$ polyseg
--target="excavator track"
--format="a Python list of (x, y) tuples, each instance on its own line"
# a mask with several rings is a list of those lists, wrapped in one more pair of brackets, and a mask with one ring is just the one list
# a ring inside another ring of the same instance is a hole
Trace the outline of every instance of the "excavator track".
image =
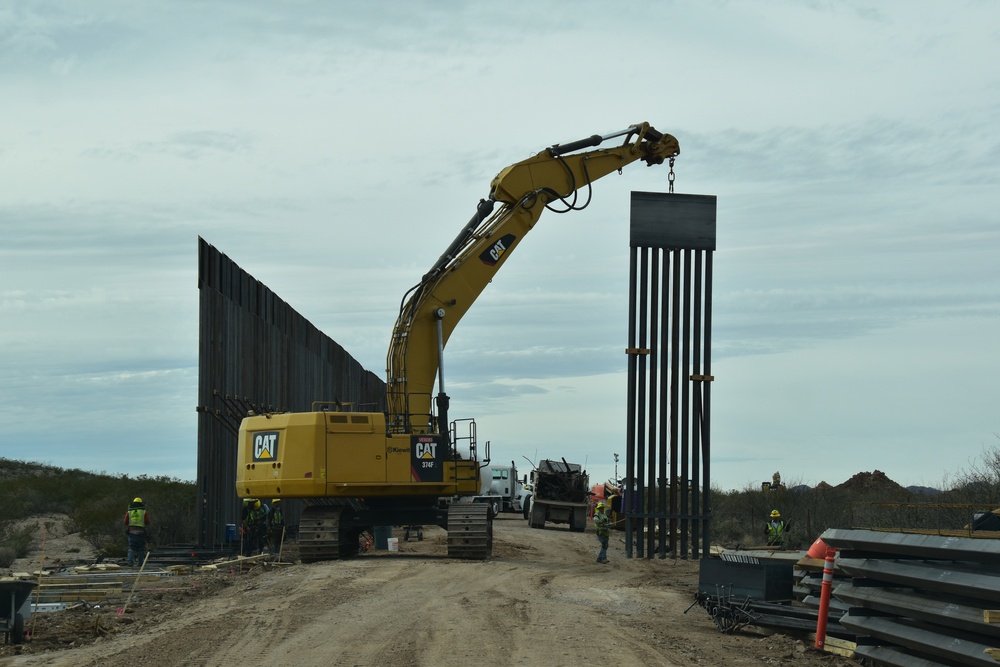
[(336, 506), (313, 506), (304, 508), (299, 524), (299, 546), (300, 558), (303, 563), (350, 558), (358, 553), (358, 541), (351, 531), (342, 528), (340, 519), (344, 508)]
[(491, 557), (493, 544), (492, 535), (492, 516), (488, 505), (480, 503), (471, 504), (453, 504), (449, 507), (447, 525), (447, 533), (448, 556), (454, 558), (483, 560)]

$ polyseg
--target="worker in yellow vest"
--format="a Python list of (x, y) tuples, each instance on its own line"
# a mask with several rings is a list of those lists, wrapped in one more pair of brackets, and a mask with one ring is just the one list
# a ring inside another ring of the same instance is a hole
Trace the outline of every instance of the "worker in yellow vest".
[(131, 567), (143, 561), (146, 548), (147, 531), (150, 524), (150, 515), (143, 502), (142, 498), (136, 496), (129, 505), (123, 521), (126, 531), (128, 545), (127, 564)]
[(596, 560), (599, 563), (608, 564), (607, 552), (609, 544), (609, 540), (611, 523), (611, 518), (606, 512), (607, 507), (602, 500), (596, 504), (593, 520), (595, 531), (599, 541), (600, 546), (600, 550)]
[(779, 549), (784, 548), (785, 542), (785, 538), (788, 526), (782, 518), (780, 513), (776, 508), (770, 512), (770, 519), (765, 526), (765, 534), (767, 546), (771, 547), (775, 547)]

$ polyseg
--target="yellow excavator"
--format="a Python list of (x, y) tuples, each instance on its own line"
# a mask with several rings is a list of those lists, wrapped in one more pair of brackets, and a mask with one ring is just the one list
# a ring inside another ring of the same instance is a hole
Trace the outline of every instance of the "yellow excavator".
[[(316, 402), (310, 412), (251, 415), (243, 419), (240, 430), (236, 487), (240, 497), (305, 499), (306, 503), (298, 528), (300, 555), (303, 562), (345, 558), (358, 554), (358, 536), (377, 525), (437, 525), (447, 530), (448, 556), (482, 560), (492, 555), (492, 517), (486, 504), (451, 503), (454, 497), (478, 495), (482, 486), (474, 420), (449, 420), (449, 397), (445, 392), (443, 350), (456, 325), (546, 209), (562, 213), (583, 208), (590, 203), (592, 182), (639, 159), (651, 166), (673, 161), (680, 149), (676, 139), (642, 122), (617, 132), (554, 145), (501, 171), (492, 181), (488, 199), (481, 200), (474, 215), (422, 279), (404, 295), (387, 356), (387, 412), (360, 412), (350, 405)], [(594, 148), (621, 136), (621, 143), (609, 148)]]

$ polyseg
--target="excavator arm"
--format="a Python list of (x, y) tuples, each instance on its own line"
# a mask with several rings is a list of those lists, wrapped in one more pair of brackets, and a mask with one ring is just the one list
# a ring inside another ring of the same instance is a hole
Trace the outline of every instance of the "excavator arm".
[[(422, 279), (404, 295), (387, 356), (387, 401), (390, 433), (447, 433), (448, 398), (444, 388), (443, 349), (456, 325), (546, 209), (563, 213), (584, 208), (590, 203), (592, 182), (639, 159), (651, 166), (668, 161), (680, 153), (676, 138), (653, 129), (647, 122), (607, 135), (596, 135), (567, 144), (554, 145), (525, 160), (504, 168), (492, 181), (489, 198), (480, 201), (476, 213)], [(438, 375), (437, 424), (432, 419), (432, 389)], [(621, 136), (624, 142), (612, 148), (584, 150)], [(579, 201), (583, 190), (587, 191), (584, 202)]]

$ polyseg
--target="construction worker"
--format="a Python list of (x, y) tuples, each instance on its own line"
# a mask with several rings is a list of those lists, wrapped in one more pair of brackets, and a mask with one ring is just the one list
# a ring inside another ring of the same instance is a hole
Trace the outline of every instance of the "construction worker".
[(143, 560), (146, 546), (146, 537), (148, 528), (150, 524), (150, 516), (144, 505), (142, 498), (136, 496), (129, 505), (122, 522), (126, 530), (128, 547), (127, 556), (127, 565), (131, 567)]
[(251, 498), (244, 498), (242, 501), (240, 524), (240, 537), (241, 555), (249, 555), (251, 550), (250, 537), (250, 514), (254, 500)]
[(593, 520), (595, 529), (601, 548), (596, 560), (599, 563), (605, 564), (609, 562), (607, 558), (607, 552), (609, 541), (611, 520), (609, 515), (606, 512), (607, 507), (602, 500), (596, 504)]
[(267, 515), (263, 505), (259, 499), (252, 498), (244, 500), (241, 530), (243, 535), (242, 551), (244, 556), (249, 556), (262, 551), (266, 533), (266, 525)]
[(265, 501), (260, 501), (261, 505), (257, 508), (259, 511), (259, 524), (258, 539), (255, 548), (258, 553), (265, 553), (268, 545), (268, 535), (270, 516), (270, 507)]
[(765, 529), (766, 545), (783, 549), (785, 535), (787, 528), (786, 522), (782, 519), (779, 511), (775, 509), (770, 512), (770, 519), (766, 524)]
[(279, 552), (283, 539), (284, 531), (285, 527), (282, 507), (280, 498), (272, 499), (270, 511), (268, 518), (268, 548), (271, 554), (275, 554)]

